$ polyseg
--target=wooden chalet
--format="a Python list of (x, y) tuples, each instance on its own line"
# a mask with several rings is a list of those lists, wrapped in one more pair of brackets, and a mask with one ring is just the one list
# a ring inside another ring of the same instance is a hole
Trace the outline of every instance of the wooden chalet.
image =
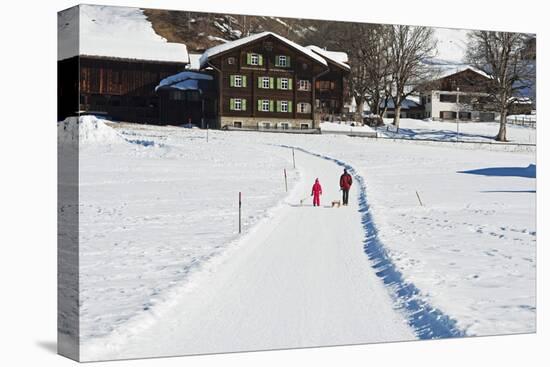
[[(280, 129), (288, 130), (295, 129), (307, 130), (319, 128), (319, 116), (315, 107), (319, 104), (319, 91), (316, 87), (323, 76), (332, 71), (326, 58), (313, 51), (271, 32), (265, 32), (216, 46), (207, 50), (200, 59), (200, 69), (211, 68), (214, 72), (218, 90), (218, 128)], [(330, 98), (337, 100), (341, 109), (343, 87), (338, 72), (343, 73), (342, 68), (334, 67), (334, 86), (331, 90)]]
[(421, 104), (425, 106), (425, 117), (437, 120), (455, 120), (458, 118), (465, 121), (494, 121), (496, 117), (496, 107), (491, 103), (488, 92), (488, 83), (489, 77), (481, 71), (469, 66), (462, 66), (462, 67), (450, 69), (439, 78), (424, 85), (420, 88)]

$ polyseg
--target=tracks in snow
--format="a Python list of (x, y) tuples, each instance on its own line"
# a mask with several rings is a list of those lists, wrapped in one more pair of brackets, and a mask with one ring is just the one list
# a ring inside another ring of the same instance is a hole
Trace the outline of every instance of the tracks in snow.
[(302, 148), (282, 145), (286, 148), (293, 148), (307, 154), (333, 162), (342, 167), (346, 168), (359, 186), (358, 198), (359, 210), (361, 214), (361, 222), (366, 235), (363, 244), (364, 251), (372, 262), (372, 266), (378, 276), (388, 288), (398, 308), (406, 315), (409, 325), (413, 328), (420, 339), (433, 339), (466, 336), (465, 332), (456, 327), (456, 321), (438, 309), (432, 306), (426, 301), (422, 299), (420, 290), (411, 282), (406, 281), (389, 256), (383, 244), (378, 237), (378, 231), (370, 211), (367, 199), (365, 180), (352, 166), (340, 160), (324, 155), (311, 152)]

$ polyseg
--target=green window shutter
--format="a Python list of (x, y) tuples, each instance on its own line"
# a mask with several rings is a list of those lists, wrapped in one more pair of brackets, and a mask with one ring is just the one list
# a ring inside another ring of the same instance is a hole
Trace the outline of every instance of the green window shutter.
[(251, 63), (251, 55), (252, 55), (251, 53), (247, 53), (247, 64), (250, 65)]
[(242, 77), (242, 85), (243, 87), (247, 87), (247, 77), (248, 76), (244, 75)]
[(291, 113), (292, 111), (292, 103), (293, 105), (292, 101), (288, 101), (288, 112)]
[(257, 102), (257, 110), (260, 111), (262, 110), (262, 101), (260, 98)]
[(259, 62), (259, 66), (263, 66), (263, 55), (258, 55), (259, 60), (258, 64)]
[(291, 65), (291, 60), (290, 56), (287, 56), (287, 67), (290, 67)]
[(288, 89), (291, 90), (293, 89), (293, 79), (291, 78), (289, 78), (288, 83)]
[(277, 100), (276, 103), (276, 112), (280, 112), (281, 110), (281, 101)]
[(262, 77), (258, 77), (258, 88), (262, 88)]
[(234, 87), (235, 85), (235, 77), (234, 75), (230, 75), (230, 87)]
[(270, 100), (269, 103), (269, 108), (270, 112), (273, 112), (274, 108), (273, 100)]
[(276, 55), (275, 58), (275, 66), (280, 66), (279, 57), (279, 55)]
[(272, 77), (269, 78), (270, 81), (269, 86), (270, 84), (270, 89), (274, 89), (274, 78)]
[(277, 78), (277, 89), (281, 89), (281, 78)]
[(242, 99), (241, 104), (241, 109), (244, 111), (246, 111), (246, 99)]
[(235, 105), (234, 101), (235, 102), (233, 98), (231, 98), (230, 101), (230, 110), (234, 110), (235, 106), (233, 105)]

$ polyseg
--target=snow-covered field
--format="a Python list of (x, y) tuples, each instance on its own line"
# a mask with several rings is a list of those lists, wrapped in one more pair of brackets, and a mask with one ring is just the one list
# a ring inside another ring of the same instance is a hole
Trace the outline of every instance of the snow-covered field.
[[(377, 129), (380, 135), (394, 138), (417, 139), (424, 139), (446, 141), (456, 141), (456, 140), (468, 142), (480, 142), (495, 143), (494, 137), (497, 135), (499, 128), (499, 122), (459, 122), (457, 135), (457, 122), (433, 121), (413, 119), (400, 119), (400, 125), (399, 132), (395, 132), (395, 129), (390, 126), (392, 119), (385, 119), (386, 127), (381, 127)], [(519, 126), (507, 124), (507, 138), (511, 143), (528, 144), (536, 144), (536, 129), (524, 126)]]
[[(243, 342), (229, 346), (241, 349), (276, 347), (285, 335), (289, 343), (299, 346), (375, 341), (368, 329), (386, 331), (378, 340), (406, 340), (420, 335), (392, 285), (384, 285), (386, 274), (376, 268), (378, 259), (366, 255), (362, 248), (374, 238), (364, 232), (377, 229), (377, 239), (403, 280), (421, 291), (415, 297), (447, 315), (465, 335), (484, 335), (535, 331), (535, 154), (454, 149), (454, 145), (430, 146), (415, 143), (329, 135), (266, 134), (254, 132), (210, 131), (208, 143), (204, 130), (124, 124), (106, 125), (89, 117), (81, 129), (80, 174), (80, 230), (81, 344), (87, 354), (83, 359), (128, 357), (129, 350), (140, 350), (139, 342), (161, 334), (178, 336), (178, 325), (202, 338), (216, 341), (209, 351), (223, 350), (231, 334), (229, 324), (243, 333), (232, 338)], [(324, 205), (338, 197), (339, 163), (296, 150), (297, 170), (293, 169), (291, 151), (282, 145), (292, 146), (329, 157), (355, 168), (356, 182), (351, 194), (351, 207), (341, 209), (301, 207), (301, 200), (308, 202), (313, 177), (320, 177), (325, 190)], [(174, 339), (166, 339), (152, 350), (142, 346), (144, 355), (201, 352)], [(244, 236), (237, 235), (237, 192), (243, 191)], [(237, 298), (235, 306), (219, 307), (224, 295)], [(201, 309), (217, 313), (210, 318), (220, 323), (202, 320)], [(363, 179), (367, 204), (357, 203), (363, 192), (357, 184)], [(289, 195), (285, 193), (283, 171), (286, 167), (289, 177)], [(367, 205), (374, 225), (362, 223)], [(255, 312), (242, 313), (244, 306), (263, 306)], [(361, 307), (350, 307), (357, 300), (348, 298), (353, 293), (359, 296)], [(209, 284), (222, 290), (214, 294), (203, 289)], [(288, 284), (289, 294), (277, 289), (279, 284)], [(332, 270), (330, 281), (318, 268)], [(302, 328), (279, 329), (285, 322)], [(333, 330), (325, 336), (317, 335), (317, 330)], [(199, 320), (205, 321), (205, 329), (197, 330)], [(511, 138), (517, 130), (509, 126)], [(372, 299), (360, 295), (370, 291)], [(406, 329), (397, 326), (407, 320)], [(402, 120), (402, 127), (407, 128), (408, 120)]]

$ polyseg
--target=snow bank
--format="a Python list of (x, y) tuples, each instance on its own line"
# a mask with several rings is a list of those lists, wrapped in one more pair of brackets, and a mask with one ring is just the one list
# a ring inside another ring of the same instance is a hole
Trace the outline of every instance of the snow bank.
[(185, 44), (170, 43), (164, 38), (156, 34), (151, 24), (141, 9), (127, 7), (88, 5), (80, 5), (58, 14), (58, 33), (59, 37), (58, 52), (58, 61), (78, 55), (84, 55), (173, 62), (188, 63), (189, 58)]
[(70, 117), (62, 121), (58, 122), (58, 138), (59, 144), (63, 144), (75, 145), (77, 138), (79, 146), (93, 144), (116, 144), (127, 143), (126, 139), (112, 128), (105, 124), (105, 120), (100, 119), (94, 116), (83, 116), (81, 117)]
[(322, 132), (363, 132), (376, 134), (376, 131), (372, 128), (366, 125), (362, 126), (352, 126), (351, 123), (353, 122), (344, 122), (340, 123), (330, 122), (325, 121), (320, 123), (320, 127)]

